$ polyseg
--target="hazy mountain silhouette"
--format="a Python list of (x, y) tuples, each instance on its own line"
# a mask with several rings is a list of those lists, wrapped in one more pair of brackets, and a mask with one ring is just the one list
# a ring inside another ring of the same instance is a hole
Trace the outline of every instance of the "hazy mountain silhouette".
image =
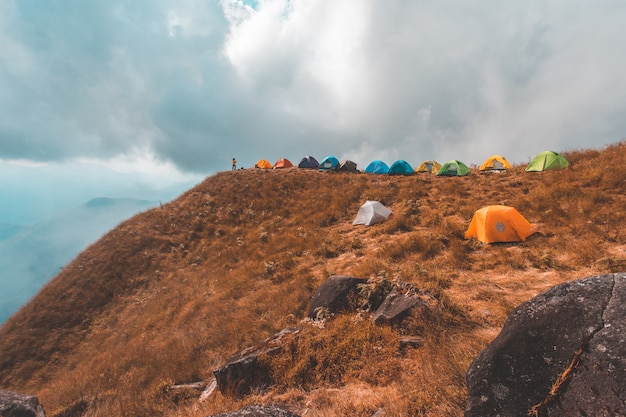
[(159, 203), (145, 200), (129, 199), (96, 198), (80, 206), (31, 226), (0, 224), (0, 300), (0, 324), (36, 293), (41, 287), (83, 249), (121, 221), (142, 210), (155, 206)]
[(27, 226), (10, 224), (6, 223), (0, 223), (0, 242), (10, 238), (15, 235), (28, 228)]

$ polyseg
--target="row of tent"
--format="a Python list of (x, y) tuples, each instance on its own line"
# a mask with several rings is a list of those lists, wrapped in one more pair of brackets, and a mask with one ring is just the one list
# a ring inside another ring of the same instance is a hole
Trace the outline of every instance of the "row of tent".
[[(390, 166), (380, 160), (375, 160), (368, 164), (364, 171), (365, 173), (395, 175), (408, 175), (426, 172), (441, 176), (464, 176), (470, 173), (470, 168), (459, 160), (451, 160), (442, 165), (433, 160), (427, 160), (423, 162), (415, 169), (406, 160), (397, 160)], [(344, 172), (357, 172), (357, 164), (349, 160), (339, 161), (335, 156), (327, 156), (319, 162), (312, 156), (304, 156), (297, 166), (298, 168), (328, 170)], [(562, 155), (552, 151), (544, 151), (536, 156), (524, 170), (531, 172), (565, 168), (570, 164)], [(512, 168), (511, 164), (502, 155), (493, 155), (485, 160), (478, 171), (502, 171)], [(296, 166), (286, 158), (282, 158), (272, 165), (269, 161), (262, 159), (255, 164), (255, 169), (282, 169)]]
[[(538, 230), (522, 216), (516, 208), (503, 205), (490, 205), (481, 208), (475, 212), (468, 228), (465, 234), (466, 239), (475, 238), (484, 243), (493, 243), (516, 242), (523, 241)], [(368, 200), (361, 206), (352, 225), (364, 225), (368, 226), (385, 221), (393, 212), (380, 202)]]

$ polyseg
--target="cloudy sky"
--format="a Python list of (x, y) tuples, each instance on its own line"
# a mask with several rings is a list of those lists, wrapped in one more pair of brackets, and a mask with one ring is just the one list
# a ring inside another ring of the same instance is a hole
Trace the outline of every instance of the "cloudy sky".
[[(232, 156), (247, 168), (262, 158), (273, 162), (284, 156), (296, 163), (308, 153), (320, 159), (329, 154), (355, 161), (362, 168), (375, 158), (392, 162), (400, 157), (415, 165), (425, 159), (459, 160), (479, 164), (491, 154), (503, 154), (512, 162), (523, 163), (547, 148), (557, 151), (600, 147), (626, 138), (626, 2), (619, 0), (385, 0), (90, 0), (0, 0), (0, 184), (62, 192), (70, 181), (76, 189), (99, 185), (98, 194), (127, 194), (140, 189), (193, 182), (217, 171), (229, 169)], [(45, 185), (33, 181), (32, 177), (49, 177)]]

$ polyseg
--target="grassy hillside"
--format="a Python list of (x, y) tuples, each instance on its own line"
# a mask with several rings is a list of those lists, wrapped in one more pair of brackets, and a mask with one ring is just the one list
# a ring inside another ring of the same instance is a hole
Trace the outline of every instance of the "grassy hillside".
[[(391, 416), (422, 415), (461, 416), (466, 397), (464, 374), (470, 362), (497, 334), (511, 309), (556, 283), (596, 274), (626, 270), (626, 142), (598, 151), (576, 151), (565, 154), (573, 166), (561, 171), (525, 174), (523, 165), (501, 174), (472, 173), (466, 177), (446, 178), (423, 174), (406, 177), (330, 173), (293, 169), (274, 171), (241, 170), (214, 175), (168, 204), (142, 213), (126, 221), (84, 251), (0, 329), (0, 387), (38, 395), (50, 416), (204, 416), (254, 403), (283, 403), (308, 416), (370, 416), (381, 407)], [(414, 315), (398, 327), (379, 327), (357, 314), (335, 317), (320, 327), (302, 322), (311, 296), (327, 277), (334, 274), (401, 279), (434, 293), (439, 301), (437, 309), (424, 316)], [(235, 401), (218, 393), (202, 404), (190, 395), (168, 391), (170, 384), (206, 380), (232, 354), (292, 324), (305, 326), (292, 355), (275, 360), (277, 385), (271, 390)], [(475, 210), (492, 203), (514, 206), (540, 231), (522, 244), (486, 246), (463, 236)], [(368, 228), (350, 225), (360, 205), (366, 200), (379, 200), (394, 212), (388, 222)], [(401, 335), (421, 336), (425, 343), (419, 348), (399, 349)]]

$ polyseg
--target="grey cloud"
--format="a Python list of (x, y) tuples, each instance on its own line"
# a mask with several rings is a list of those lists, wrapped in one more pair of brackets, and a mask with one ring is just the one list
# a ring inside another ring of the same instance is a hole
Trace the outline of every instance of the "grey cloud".
[(511, 161), (520, 161), (548, 147), (557, 150), (599, 146), (622, 139), (626, 126), (621, 116), (626, 105), (626, 91), (621, 80), (626, 64), (624, 49), (626, 7), (620, 2), (553, 1), (548, 3), (461, 1), (378, 2), (374, 1), (317, 2), (268, 0), (247, 8), (243, 2), (160, 1), (72, 2), (51, 1), (39, 6), (17, 0), (4, 7), (0, 31), (7, 47), (0, 51), (0, 82), (4, 87), (0, 93), (0, 158), (23, 158), (46, 161), (84, 156), (106, 158), (142, 149), (154, 152), (161, 161), (172, 161), (183, 171), (208, 172), (229, 168), (228, 162), (234, 155), (247, 167), (259, 159), (298, 158), (309, 153), (320, 158), (329, 154), (353, 156), (362, 165), (383, 154), (391, 159), (403, 157), (416, 163), (427, 158), (448, 159), (457, 158), (478, 163), (491, 153), (505, 153)]

